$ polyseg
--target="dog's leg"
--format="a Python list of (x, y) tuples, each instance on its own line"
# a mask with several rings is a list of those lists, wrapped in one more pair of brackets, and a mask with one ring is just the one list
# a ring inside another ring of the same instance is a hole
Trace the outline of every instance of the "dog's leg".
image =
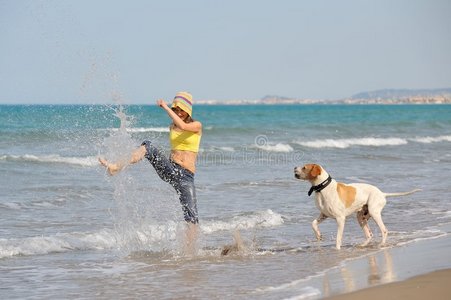
[(342, 239), (344, 229), (345, 221), (346, 218), (344, 217), (337, 217), (336, 219), (338, 227), (337, 231), (336, 244), (336, 249), (339, 250), (341, 249)]
[(371, 216), (369, 214), (367, 206), (365, 205), (361, 210), (357, 212), (357, 216), (358, 222), (360, 225), (364, 233), (366, 238), (365, 242), (360, 245), (360, 246), (365, 247), (371, 240), (373, 236), (368, 224), (368, 221)]
[(375, 212), (377, 213), (371, 213), (371, 215), (376, 223), (379, 227), (382, 235), (382, 240), (380, 244), (381, 246), (385, 244), (388, 234), (388, 232), (382, 220), (381, 213), (379, 212)]
[(318, 225), (327, 218), (327, 216), (321, 213), (318, 218), (313, 221), (312, 223), (312, 227), (318, 241), (322, 240), (321, 232), (320, 231)]

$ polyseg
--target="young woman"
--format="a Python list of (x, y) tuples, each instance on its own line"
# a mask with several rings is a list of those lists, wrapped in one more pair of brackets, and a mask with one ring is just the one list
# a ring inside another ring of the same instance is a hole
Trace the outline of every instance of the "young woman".
[(134, 150), (129, 159), (122, 162), (118, 162), (112, 163), (103, 158), (99, 158), (100, 163), (107, 168), (110, 175), (114, 175), (121, 170), (127, 165), (137, 163), (145, 157), (155, 169), (160, 178), (172, 185), (178, 194), (184, 215), (184, 218), (188, 225), (187, 238), (187, 246), (191, 248), (193, 242), (197, 235), (198, 216), (196, 195), (194, 182), (195, 166), (202, 134), (202, 124), (198, 121), (192, 120), (192, 95), (186, 92), (179, 92), (176, 95), (170, 108), (163, 99), (157, 100), (157, 105), (167, 112), (172, 121), (170, 128), (169, 138), (171, 147), (171, 151), (170, 158), (168, 158), (148, 140), (144, 141), (138, 149)]

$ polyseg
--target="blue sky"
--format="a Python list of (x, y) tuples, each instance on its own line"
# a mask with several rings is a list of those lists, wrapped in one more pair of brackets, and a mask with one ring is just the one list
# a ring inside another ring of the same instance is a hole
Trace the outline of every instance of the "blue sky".
[(266, 95), (319, 99), (341, 99), (359, 92), (388, 88), (451, 88), (451, 0), (375, 0), (313, 1), (291, 0), (270, 1), (262, 0), (127, 1), (65, 0), (0, 0), (0, 103), (127, 103), (154, 103), (157, 98), (171, 99), (178, 90), (189, 90), (196, 99), (258, 99)]

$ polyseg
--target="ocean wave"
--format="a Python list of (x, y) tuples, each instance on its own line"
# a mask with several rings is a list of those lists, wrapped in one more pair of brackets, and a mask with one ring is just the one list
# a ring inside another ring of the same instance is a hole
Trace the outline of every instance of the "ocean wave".
[[(184, 222), (170, 222), (163, 224), (138, 224), (132, 228), (120, 230), (112, 230), (106, 229), (91, 233), (87, 232), (78, 232), (57, 234), (52, 236), (41, 236), (22, 238), (0, 239), (0, 259), (15, 256), (23, 256), (42, 255), (50, 253), (57, 253), (81, 250), (98, 250), (121, 249), (131, 252), (135, 251), (144, 250), (162, 251), (171, 247), (171, 242), (177, 238), (177, 233), (182, 226), (184, 229)], [(250, 229), (258, 227), (269, 227), (278, 226), (284, 223), (282, 216), (270, 210), (259, 211), (244, 215), (234, 216), (227, 220), (219, 221), (203, 221), (200, 227), (201, 231), (206, 234), (210, 234), (219, 231), (241, 229)]]
[(273, 152), (286, 153), (294, 151), (294, 150), (289, 144), (279, 143), (276, 144), (254, 145), (247, 146), (243, 147), (234, 146), (221, 146), (219, 147), (215, 146), (211, 146), (207, 148), (201, 148), (201, 152), (209, 153), (224, 152), (230, 152), (228, 153), (237, 152), (248, 153), (258, 151)]
[(298, 295), (288, 298), (284, 299), (297, 299), (295, 300), (304, 299), (312, 299), (321, 296), (321, 291), (314, 287), (310, 286), (306, 286), (301, 288), (297, 288), (301, 284), (302, 284), (307, 280), (302, 279), (300, 280), (295, 280), (291, 282), (285, 283), (278, 286), (270, 286), (262, 288), (258, 288), (253, 292), (257, 294), (261, 293), (276, 292), (283, 290), (289, 290), (295, 288)]
[(443, 231), (438, 228), (425, 228), (427, 229), (416, 230), (412, 232), (393, 232), (393, 233), (395, 240), (396, 246), (403, 246), (412, 243), (424, 240), (434, 239), (441, 238), (448, 235), (448, 233)]
[(451, 136), (447, 135), (448, 136), (429, 137), (431, 136), (423, 137), (418, 137), (410, 139), (411, 141), (415, 142), (428, 144), (432, 143), (443, 142), (451, 142)]
[(17, 203), (12, 202), (9, 202), (5, 203), (0, 203), (0, 208), (2, 208), (14, 210), (20, 210), (22, 207), (22, 205)]
[(220, 231), (240, 229), (250, 229), (258, 227), (272, 227), (282, 225), (284, 222), (282, 215), (276, 213), (269, 209), (264, 211), (254, 212), (250, 214), (235, 216), (230, 219), (226, 220), (216, 221), (206, 221), (202, 222), (201, 229), (203, 233), (208, 234)]
[(280, 143), (276, 143), (278, 144), (274, 144), (256, 145), (256, 146), (258, 149), (270, 152), (281, 152), (285, 153), (292, 152), (294, 149), (288, 144)]
[(370, 137), (366, 138), (362, 138), (342, 139), (325, 139), (309, 141), (304, 142), (300, 141), (294, 142), (300, 145), (311, 148), (338, 148), (342, 149), (351, 147), (352, 146), (373, 146), (377, 147), (384, 146), (391, 146), (404, 145), (408, 143), (407, 139), (397, 138), (375, 138)]
[(343, 149), (348, 148), (354, 146), (367, 146), (371, 147), (394, 146), (398, 146), (407, 144), (410, 142), (426, 143), (451, 142), (451, 136), (442, 136), (432, 137), (428, 136), (426, 137), (404, 138), (393, 137), (381, 138), (368, 137), (360, 138), (338, 139), (320, 139), (309, 141), (294, 141), (294, 143), (298, 144), (305, 147), (314, 148), (336, 148)]
[(46, 237), (44, 236), (23, 238), (19, 239), (0, 239), (0, 259), (5, 257), (22, 256), (42, 255), (50, 253), (54, 253), (65, 252), (73, 250), (93, 250), (110, 249), (117, 243), (113, 233), (109, 231), (100, 231), (102, 232), (85, 234), (81, 233), (61, 234)]
[[(167, 127), (138, 127), (136, 128), (126, 128), (126, 132), (131, 133), (139, 133), (154, 132), (161, 133), (165, 132), (169, 132), (169, 128)], [(112, 128), (111, 131), (116, 132), (120, 130), (119, 128)]]
[(93, 156), (83, 157), (64, 157), (57, 154), (52, 154), (48, 155), (38, 156), (30, 154), (26, 154), (22, 155), (4, 155), (0, 156), (0, 161), (21, 161), (39, 163), (59, 163), (75, 165), (86, 166), (90, 167), (98, 165), (97, 157)]
[(202, 148), (201, 147), (200, 152), (214, 152), (212, 153), (219, 152), (234, 152), (237, 150), (233, 147), (229, 146), (221, 146), (219, 147), (215, 146), (211, 146), (207, 148)]
[[(170, 132), (169, 127), (134, 127), (130, 128), (126, 128), (126, 132), (131, 133), (144, 133), (151, 132), (162, 133), (166, 133)], [(101, 129), (101, 131), (110, 131), (117, 132), (121, 129), (119, 128), (112, 128), (108, 129)], [(214, 127), (212, 126), (207, 126), (202, 130), (209, 131), (214, 129)]]

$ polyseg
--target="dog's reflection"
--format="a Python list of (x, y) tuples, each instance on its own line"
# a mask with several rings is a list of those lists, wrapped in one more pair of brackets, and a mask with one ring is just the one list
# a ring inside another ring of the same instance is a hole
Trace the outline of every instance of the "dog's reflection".
[(381, 265), (377, 263), (376, 255), (370, 255), (368, 258), (369, 266), (368, 283), (370, 286), (380, 284), (392, 282), (396, 280), (396, 277), (393, 268), (393, 264), (391, 254), (386, 248), (382, 253), (384, 260), (385, 264)]
[[(372, 286), (392, 282), (396, 280), (396, 275), (394, 271), (392, 258), (389, 250), (385, 249), (380, 252), (368, 256), (368, 269), (367, 282), (368, 286)], [(340, 270), (340, 276), (344, 285), (343, 290), (339, 290), (341, 285), (337, 282), (331, 282), (327, 274), (324, 276), (323, 287), (323, 295), (326, 297), (339, 293), (346, 293), (354, 291), (359, 288), (364, 288), (365, 284), (360, 280), (358, 274), (354, 274), (344, 265)]]

